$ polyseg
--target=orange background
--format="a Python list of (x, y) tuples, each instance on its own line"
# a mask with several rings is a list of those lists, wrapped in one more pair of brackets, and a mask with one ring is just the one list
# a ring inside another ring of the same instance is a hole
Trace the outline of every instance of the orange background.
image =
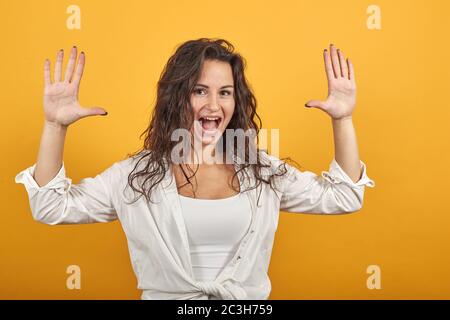
[[(366, 188), (363, 210), (354, 214), (333, 216), (281, 213), (269, 273), (272, 283), (271, 299), (367, 299), (450, 298), (450, 211), (447, 206), (449, 183), (449, 98), (450, 70), (448, 41), (450, 6), (448, 1), (399, 0), (395, 1), (237, 1), (101, 1), (0, 1), (2, 45), (0, 52), (2, 117), (0, 126), (2, 222), (0, 226), (0, 299), (140, 299), (130, 262), (125, 237), (118, 221), (106, 224), (48, 226), (33, 221), (24, 185), (14, 184), (14, 176), (36, 161), (43, 124), (43, 64), (46, 57), (52, 60), (52, 73), (57, 50), (63, 48), (67, 54), (73, 44), (86, 53), (86, 65), (80, 90), (80, 103), (85, 106), (102, 106), (109, 112), (109, 116), (85, 118), (69, 128), (64, 157), (68, 175), (76, 184), (82, 177), (93, 176), (144, 143), (138, 136), (147, 126), (155, 96), (156, 83), (164, 65), (176, 46), (187, 40), (202, 37), (220, 37), (231, 41), (248, 62), (247, 76), (255, 92), (264, 129), (280, 129), (280, 156), (290, 156), (307, 169), (317, 173), (327, 170), (333, 156), (332, 122), (321, 110), (304, 108), (305, 101), (325, 98), (327, 91), (322, 52), (331, 41), (354, 62), (358, 92), (354, 120), (361, 158), (367, 165), (369, 177), (376, 181), (376, 188)], [(81, 267), (81, 290), (68, 290), (66, 268), (73, 263)], [(81, 9), (81, 30), (68, 30), (66, 7), (76, 3)], [(381, 30), (368, 30), (366, 8), (372, 4), (381, 7)], [(368, 290), (366, 268), (373, 264), (381, 267), (381, 290)]]

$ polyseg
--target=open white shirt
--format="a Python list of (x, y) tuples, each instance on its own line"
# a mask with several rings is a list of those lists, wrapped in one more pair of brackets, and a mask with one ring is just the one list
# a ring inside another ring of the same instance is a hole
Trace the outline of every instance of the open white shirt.
[[(143, 196), (134, 204), (126, 204), (135, 197), (131, 189), (127, 186), (124, 199), (123, 191), (128, 182), (128, 176), (137, 161), (133, 157), (117, 162), (96, 176), (82, 179), (78, 184), (73, 184), (71, 179), (66, 177), (64, 163), (55, 177), (44, 186), (39, 187), (33, 177), (35, 164), (17, 174), (15, 182), (24, 184), (28, 194), (31, 211), (35, 220), (51, 225), (107, 222), (119, 219), (127, 239), (131, 262), (138, 281), (138, 289), (143, 290), (141, 299), (208, 299), (213, 296), (219, 299), (267, 299), (271, 290), (271, 283), (267, 273), (280, 211), (300, 213), (334, 214), (354, 212), (362, 208), (365, 186), (374, 187), (376, 183), (367, 176), (365, 163), (361, 161), (362, 175), (359, 181), (353, 182), (333, 158), (328, 172), (324, 171), (319, 175), (309, 171), (301, 171), (287, 163), (288, 174), (276, 178), (279, 191), (274, 191), (267, 183), (261, 183), (260, 187), (244, 192), (251, 206), (251, 222), (234, 255), (214, 281), (198, 281), (194, 280), (186, 227), (182, 214), (175, 178), (170, 166), (163, 180), (153, 191), (151, 199), (156, 203), (147, 202)], [(242, 192), (254, 185), (255, 179), (248, 167), (249, 179), (240, 171), (238, 175)], [(263, 158), (272, 161), (271, 172), (275, 172), (280, 159), (261, 151)], [(268, 168), (262, 168), (262, 175), (268, 174)]]

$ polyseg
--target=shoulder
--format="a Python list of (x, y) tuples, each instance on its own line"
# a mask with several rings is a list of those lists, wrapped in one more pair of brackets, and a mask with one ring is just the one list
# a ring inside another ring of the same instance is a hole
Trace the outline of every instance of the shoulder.
[(148, 162), (148, 153), (150, 152), (145, 150), (133, 155), (128, 155), (121, 159), (113, 163), (110, 167), (111, 172), (118, 176), (128, 175), (133, 171), (140, 170), (145, 167)]
[[(260, 150), (261, 160), (270, 165), (262, 170), (264, 171), (263, 175), (274, 175), (283, 182), (291, 182), (297, 180), (301, 176), (305, 174), (312, 174), (307, 171), (300, 165), (294, 160), (288, 157), (281, 159), (277, 156), (268, 154), (266, 150)], [(290, 164), (291, 162), (296, 165)], [(283, 160), (286, 159), (287, 161)]]
[(286, 163), (283, 161), (278, 157), (274, 155), (269, 154), (265, 149), (261, 149), (258, 153), (262, 164), (268, 165), (270, 170), (275, 170), (281, 166), (279, 165), (282, 165)]
[(261, 175), (266, 176), (271, 176), (273, 175), (283, 177), (289, 170), (289, 165), (277, 156), (269, 154), (264, 148), (258, 151), (261, 164), (264, 165), (260, 169)]
[(261, 160), (267, 162), (265, 163), (273, 165), (276, 164), (278, 164), (282, 161), (276, 156), (272, 155), (268, 153), (266, 149), (260, 149), (258, 152)]

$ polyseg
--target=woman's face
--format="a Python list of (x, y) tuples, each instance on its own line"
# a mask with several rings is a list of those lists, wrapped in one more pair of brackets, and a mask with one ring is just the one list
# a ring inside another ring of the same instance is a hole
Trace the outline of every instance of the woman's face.
[(196, 127), (195, 135), (196, 139), (201, 139), (203, 145), (215, 144), (225, 130), (233, 115), (235, 107), (233, 74), (229, 63), (215, 60), (205, 60), (203, 64), (200, 78), (196, 84), (192, 93), (190, 99), (194, 114), (194, 124), (191, 130), (193, 134)]

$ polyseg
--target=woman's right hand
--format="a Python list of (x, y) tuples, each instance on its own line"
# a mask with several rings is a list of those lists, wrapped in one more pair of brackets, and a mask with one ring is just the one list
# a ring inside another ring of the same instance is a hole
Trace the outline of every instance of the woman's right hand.
[(75, 63), (77, 55), (77, 47), (72, 47), (68, 63), (65, 72), (64, 79), (61, 79), (62, 64), (64, 54), (62, 48), (58, 53), (54, 71), (53, 84), (50, 78), (50, 63), (49, 59), (45, 59), (44, 70), (45, 87), (44, 90), (44, 107), (45, 119), (48, 123), (61, 126), (66, 127), (78, 120), (87, 116), (106, 115), (107, 113), (104, 109), (99, 107), (87, 108), (81, 106), (78, 101), (78, 96), (79, 86), (83, 71), (85, 62), (85, 54), (81, 51), (75, 71)]

